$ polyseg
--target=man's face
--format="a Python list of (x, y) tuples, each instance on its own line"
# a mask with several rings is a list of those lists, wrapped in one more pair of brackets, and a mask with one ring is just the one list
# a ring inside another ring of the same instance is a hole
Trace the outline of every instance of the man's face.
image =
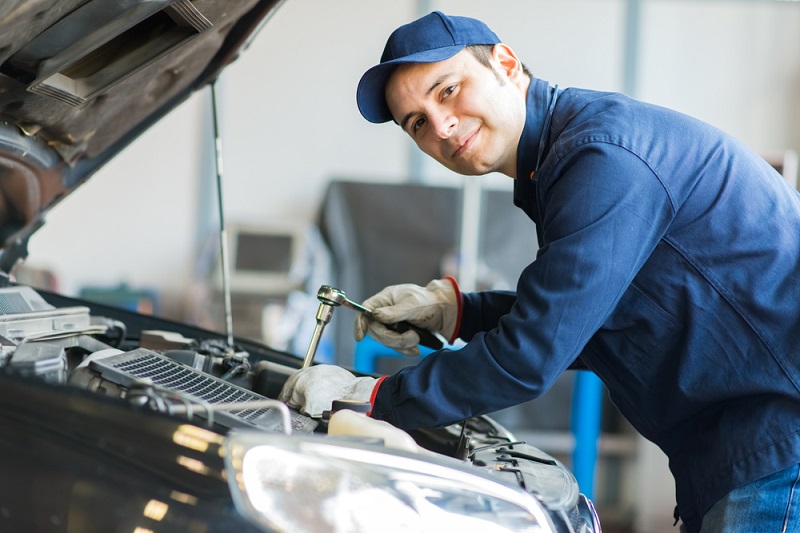
[(400, 65), (391, 76), (386, 87), (386, 101), (395, 121), (409, 134), (421, 150), (451, 170), (466, 175), (482, 175), (496, 170), (515, 178), (517, 147), (524, 126), (526, 93), (529, 80), (522, 72), (519, 62), (508, 47), (496, 45), (492, 55), (493, 71), (482, 64), (466, 49), (447, 60), (437, 63)]

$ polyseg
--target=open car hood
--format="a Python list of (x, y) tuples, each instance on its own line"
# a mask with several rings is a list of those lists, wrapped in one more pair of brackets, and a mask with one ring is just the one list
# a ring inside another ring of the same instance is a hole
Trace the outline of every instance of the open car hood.
[(28, 238), (43, 224), (45, 213), (85, 181), (117, 153), (196, 90), (212, 82), (226, 65), (232, 62), (282, 1), (276, 0), (5, 0), (0, 5), (0, 277), (8, 278), (15, 265), (26, 258)]

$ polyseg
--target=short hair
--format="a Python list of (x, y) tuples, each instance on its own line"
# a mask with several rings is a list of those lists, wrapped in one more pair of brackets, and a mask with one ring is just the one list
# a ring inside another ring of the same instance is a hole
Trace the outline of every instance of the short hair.
[[(490, 45), (468, 45), (466, 48), (476, 59), (480, 64), (494, 71), (494, 70), (491, 64), (491, 56), (494, 45), (488, 44)], [(533, 76), (525, 64), (522, 64), (523, 73), (531, 79)]]

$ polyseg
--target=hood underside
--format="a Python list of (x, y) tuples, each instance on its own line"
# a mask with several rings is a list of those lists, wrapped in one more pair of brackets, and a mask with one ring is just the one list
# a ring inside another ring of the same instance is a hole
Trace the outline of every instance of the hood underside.
[(271, 0), (5, 0), (0, 3), (0, 246), (0, 271), (6, 274), (27, 255), (27, 239), (43, 222), (43, 214), (88, 178), (132, 140), (198, 89), (211, 82), (231, 62), (281, 1)]

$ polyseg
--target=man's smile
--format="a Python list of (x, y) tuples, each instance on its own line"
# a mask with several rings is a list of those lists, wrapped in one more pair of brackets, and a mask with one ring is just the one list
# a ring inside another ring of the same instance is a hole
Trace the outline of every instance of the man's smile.
[(475, 130), (467, 135), (463, 141), (457, 143), (457, 149), (453, 152), (452, 157), (458, 157), (462, 155), (471, 148), (481, 128), (480, 127)]

